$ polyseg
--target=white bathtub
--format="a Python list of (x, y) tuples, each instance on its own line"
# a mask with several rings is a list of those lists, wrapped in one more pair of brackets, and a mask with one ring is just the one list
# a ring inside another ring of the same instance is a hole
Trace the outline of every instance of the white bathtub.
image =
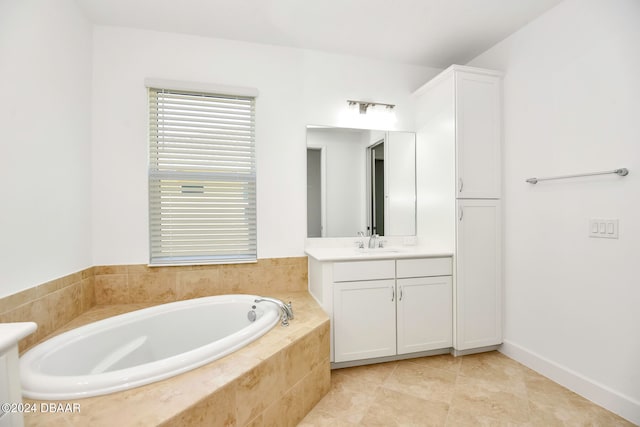
[[(68, 400), (117, 392), (168, 378), (203, 365), (239, 349), (269, 331), (279, 321), (280, 309), (270, 302), (255, 303), (256, 296), (246, 295), (222, 295), (169, 303), (120, 315), (83, 326), (52, 338), (34, 347), (20, 358), (20, 371), (24, 397), (42, 400)], [(253, 310), (257, 320), (250, 322), (248, 313)]]

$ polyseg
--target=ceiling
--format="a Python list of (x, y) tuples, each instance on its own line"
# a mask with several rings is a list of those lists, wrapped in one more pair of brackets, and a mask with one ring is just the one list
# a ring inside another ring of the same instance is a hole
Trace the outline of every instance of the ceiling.
[(557, 4), (562, 0), (323, 0), (319, 1), (303, 0), (76, 0), (89, 19), (95, 24), (138, 28), (317, 50), (372, 58), (389, 61), (443, 68), (453, 63), (464, 64)]

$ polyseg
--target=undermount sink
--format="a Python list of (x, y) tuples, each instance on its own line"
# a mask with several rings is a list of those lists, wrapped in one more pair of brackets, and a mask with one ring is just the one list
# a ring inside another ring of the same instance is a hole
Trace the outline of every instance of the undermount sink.
[(398, 253), (403, 251), (397, 248), (386, 248), (382, 247), (384, 248), (356, 248), (355, 251), (359, 253), (365, 254), (386, 253)]

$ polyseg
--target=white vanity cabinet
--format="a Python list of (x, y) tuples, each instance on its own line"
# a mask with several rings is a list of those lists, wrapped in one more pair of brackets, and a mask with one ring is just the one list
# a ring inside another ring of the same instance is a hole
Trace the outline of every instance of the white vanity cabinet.
[(396, 354), (396, 331), (395, 280), (383, 280), (335, 283), (334, 291), (334, 310), (333, 319), (334, 341), (334, 362), (340, 362), (389, 356)]
[(406, 258), (353, 261), (322, 262), (309, 257), (309, 290), (331, 317), (331, 361), (336, 364), (361, 361), (365, 363), (373, 359), (419, 356), (433, 350), (444, 350), (448, 352), (452, 345), (452, 260), (450, 256), (436, 257)]
[(395, 302), (395, 260), (377, 260), (375, 261), (337, 262), (333, 265), (333, 302), (334, 362), (340, 362), (389, 356), (396, 353)]
[(431, 259), (417, 259), (397, 260), (397, 310), (396, 314), (397, 334), (397, 354), (405, 354), (452, 347), (452, 324), (453, 318), (452, 295), (452, 271), (451, 258), (433, 258)]

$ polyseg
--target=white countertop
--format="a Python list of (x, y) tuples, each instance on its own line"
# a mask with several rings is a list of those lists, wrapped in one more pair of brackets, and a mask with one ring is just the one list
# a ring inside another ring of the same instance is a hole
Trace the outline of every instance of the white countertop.
[(309, 247), (304, 251), (307, 255), (319, 261), (360, 261), (380, 259), (399, 259), (412, 258), (435, 257), (448, 257), (453, 255), (453, 253), (442, 250), (417, 246), (393, 246), (389, 247), (372, 249), (359, 249), (355, 247)]
[(18, 341), (34, 332), (37, 328), (37, 324), (33, 322), (18, 322), (14, 323), (0, 323), (0, 355), (16, 344)]

